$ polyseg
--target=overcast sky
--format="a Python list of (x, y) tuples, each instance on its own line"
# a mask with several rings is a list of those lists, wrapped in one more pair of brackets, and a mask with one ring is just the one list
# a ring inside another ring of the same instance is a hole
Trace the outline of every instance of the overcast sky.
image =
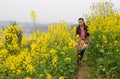
[[(99, 1), (101, 0), (0, 0), (0, 21), (14, 21), (16, 20), (18, 22), (31, 22), (30, 15), (29, 17), (31, 10), (32, 12), (32, 10), (36, 12), (38, 20), (38, 22), (43, 23), (59, 22), (59, 20), (65, 20), (67, 22), (71, 22), (76, 23), (78, 18), (84, 16), (84, 14), (86, 14), (90, 12), (90, 7), (94, 1), (95, 2)], [(120, 8), (120, 0), (112, 0), (110, 1), (114, 3), (115, 7)], [(103, 0), (105, 1), (109, 1), (111, 0)]]

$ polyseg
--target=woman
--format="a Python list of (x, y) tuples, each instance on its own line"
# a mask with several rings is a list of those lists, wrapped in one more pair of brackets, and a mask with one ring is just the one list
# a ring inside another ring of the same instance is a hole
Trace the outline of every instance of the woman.
[[(84, 42), (87, 47), (88, 43), (88, 37), (90, 36), (88, 32), (88, 27), (86, 26), (83, 18), (79, 18), (78, 21), (79, 24), (76, 29), (76, 34), (79, 35), (79, 44), (82, 40)], [(82, 66), (82, 63), (81, 63), (85, 50), (86, 49), (78, 49), (77, 60), (77, 64), (81, 66)], [(90, 42), (91, 44), (91, 41)]]

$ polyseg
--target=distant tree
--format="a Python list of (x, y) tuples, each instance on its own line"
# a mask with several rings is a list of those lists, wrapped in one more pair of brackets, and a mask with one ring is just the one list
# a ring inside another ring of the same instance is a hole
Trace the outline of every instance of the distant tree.
[(101, 2), (93, 3), (93, 5), (89, 8), (91, 9), (91, 13), (95, 15), (100, 15), (104, 17), (105, 16), (111, 14), (118, 13), (119, 11), (118, 10), (113, 8), (114, 6), (114, 4), (110, 2), (99, 1)]
[(90, 19), (93, 19), (98, 16), (103, 18), (108, 15), (113, 14), (118, 14), (119, 13), (119, 9), (115, 9), (114, 6), (114, 4), (110, 2), (102, 1), (98, 1), (100, 2), (95, 3), (94, 2), (90, 8), (91, 11), (90, 14), (85, 16), (86, 18), (87, 23), (89, 24)]

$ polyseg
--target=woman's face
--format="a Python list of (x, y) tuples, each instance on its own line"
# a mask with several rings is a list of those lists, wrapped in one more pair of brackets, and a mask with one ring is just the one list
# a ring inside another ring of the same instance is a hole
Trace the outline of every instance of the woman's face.
[(82, 20), (78, 20), (79, 25), (82, 26), (84, 23)]

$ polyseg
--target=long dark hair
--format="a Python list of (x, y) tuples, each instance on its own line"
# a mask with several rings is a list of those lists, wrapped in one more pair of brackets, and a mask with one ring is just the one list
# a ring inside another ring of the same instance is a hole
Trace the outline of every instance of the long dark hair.
[(79, 18), (78, 21), (81, 20), (83, 21), (83, 25), (86, 26), (85, 22), (83, 18)]

